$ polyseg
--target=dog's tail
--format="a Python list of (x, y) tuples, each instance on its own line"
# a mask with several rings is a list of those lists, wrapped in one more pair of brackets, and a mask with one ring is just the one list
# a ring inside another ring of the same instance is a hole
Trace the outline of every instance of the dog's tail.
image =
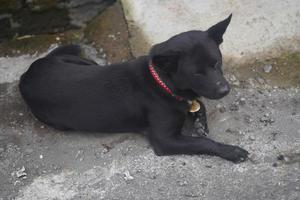
[(69, 44), (70, 45), (65, 45), (58, 47), (49, 53), (47, 56), (52, 56), (67, 55), (71, 55), (80, 56), (81, 54), (81, 49), (79, 45)]

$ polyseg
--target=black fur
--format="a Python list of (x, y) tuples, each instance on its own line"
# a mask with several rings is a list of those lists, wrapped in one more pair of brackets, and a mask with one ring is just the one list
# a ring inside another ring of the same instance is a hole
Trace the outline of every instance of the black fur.
[[(181, 130), (185, 119), (189, 116), (195, 120), (198, 115), (189, 113), (189, 104), (185, 101), (178, 101), (159, 87), (149, 72), (148, 66), (150, 59), (154, 64), (161, 78), (175, 94), (182, 96), (187, 99), (192, 100), (201, 96), (212, 99), (217, 99), (221, 98), (229, 93), (229, 85), (222, 74), (222, 57), (218, 46), (222, 41), (222, 36), (230, 21), (231, 15), (226, 19), (213, 26), (206, 31), (191, 31), (179, 34), (162, 43), (153, 46), (148, 56), (144, 56), (128, 62), (106, 66), (99, 66), (94, 62), (80, 57), (80, 48), (75, 45), (71, 45), (59, 47), (45, 57), (37, 60), (30, 67), (22, 76), (19, 85), (22, 96), (31, 109), (34, 115), (41, 121), (60, 130), (73, 130), (107, 132), (133, 132), (146, 131), (150, 142), (157, 155), (186, 154), (204, 154), (215, 155), (236, 162), (244, 161), (247, 157), (248, 152), (236, 146), (222, 144), (205, 137), (194, 137), (182, 135)], [(204, 111), (204, 117), (202, 111), (202, 118), (206, 120), (204, 104), (202, 104)]]

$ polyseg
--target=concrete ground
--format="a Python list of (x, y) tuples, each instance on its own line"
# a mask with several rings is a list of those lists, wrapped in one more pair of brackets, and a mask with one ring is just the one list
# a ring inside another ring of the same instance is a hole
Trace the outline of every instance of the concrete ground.
[[(183, 155), (159, 157), (154, 154), (146, 139), (141, 135), (132, 133), (124, 134), (87, 133), (79, 132), (61, 132), (45, 125), (35, 119), (21, 98), (17, 86), (19, 77), (35, 59), (45, 54), (45, 51), (40, 51), (36, 54), (21, 54), (0, 57), (0, 199), (36, 200), (57, 199), (126, 199), (205, 199), (210, 200), (225, 199), (250, 200), (255, 199), (298, 200), (300, 195), (300, 102), (299, 63), (298, 53), (292, 57), (286, 57), (285, 61), (268, 64), (263, 63), (249, 68), (251, 72), (233, 68), (226, 70), (226, 74), (233, 87), (231, 93), (221, 100), (215, 101), (203, 99), (208, 111), (210, 132), (209, 137), (222, 142), (239, 145), (249, 151), (251, 155), (249, 160), (240, 164), (235, 164), (216, 157), (202, 155), (188, 156)], [(85, 44), (86, 54), (100, 63), (110, 62), (110, 59), (117, 60), (115, 52), (110, 52), (109, 45), (103, 49), (98, 44)], [(106, 33), (105, 37), (118, 41), (118, 34)], [(108, 60), (99, 58), (101, 51), (109, 51)], [(284, 63), (289, 63), (292, 68), (288, 71), (278, 72), (284, 67)], [(124, 57), (128, 57), (129, 53), (124, 53)], [(277, 77), (274, 81), (270, 81), (273, 77)]]

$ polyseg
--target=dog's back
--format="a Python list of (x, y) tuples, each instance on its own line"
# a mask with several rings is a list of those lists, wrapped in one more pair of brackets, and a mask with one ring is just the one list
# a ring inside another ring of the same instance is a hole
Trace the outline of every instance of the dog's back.
[(67, 130), (67, 129), (93, 131), (120, 132), (139, 129), (139, 125), (144, 123), (142, 119), (138, 116), (141, 111), (137, 105), (135, 95), (139, 95), (134, 90), (134, 86), (131, 80), (134, 73), (126, 66), (113, 65), (108, 67), (102, 67), (89, 60), (80, 57), (80, 47), (73, 45), (68, 45), (57, 48), (45, 57), (34, 62), (29, 68), (27, 72), (22, 75), (19, 86), (22, 96), (31, 109), (34, 115), (41, 121), (58, 129)]

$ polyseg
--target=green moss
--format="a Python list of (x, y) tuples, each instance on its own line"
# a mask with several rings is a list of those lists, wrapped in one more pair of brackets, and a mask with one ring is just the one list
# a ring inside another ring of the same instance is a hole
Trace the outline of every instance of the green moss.
[[(277, 86), (283, 88), (296, 87), (300, 87), (300, 52), (286, 52), (277, 57), (264, 60), (256, 61), (252, 63), (248, 63), (240, 66), (234, 66), (227, 68), (227, 73), (233, 73), (237, 76), (239, 80), (247, 80), (250, 78), (257, 79), (259, 78), (264, 80), (266, 84), (273, 86)], [(268, 65), (272, 65), (272, 69), (268, 74), (264, 70), (264, 66)], [(262, 88), (265, 84), (261, 84)]]
[(0, 56), (14, 56), (24, 54), (33, 54), (37, 52), (43, 52), (47, 50), (53, 44), (57, 43), (61, 44), (72, 43), (76, 43), (82, 40), (83, 36), (83, 34), (81, 30), (71, 30), (63, 33), (52, 34), (38, 35), (30, 35), (24, 36), (10, 40), (11, 41), (6, 41), (0, 44)]

